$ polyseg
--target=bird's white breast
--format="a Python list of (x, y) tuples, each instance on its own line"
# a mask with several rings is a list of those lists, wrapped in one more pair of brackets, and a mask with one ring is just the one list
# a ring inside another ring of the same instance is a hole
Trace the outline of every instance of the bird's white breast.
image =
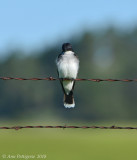
[(76, 57), (72, 51), (67, 51), (57, 63), (59, 75), (60, 78), (74, 78), (74, 80), (77, 76), (78, 71), (79, 67), (79, 61)]

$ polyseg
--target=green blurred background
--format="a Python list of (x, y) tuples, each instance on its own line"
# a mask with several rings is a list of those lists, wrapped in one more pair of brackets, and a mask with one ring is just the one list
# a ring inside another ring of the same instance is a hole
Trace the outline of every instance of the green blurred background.
[[(133, 79), (137, 78), (137, 13), (136, 8), (137, 2), (123, 1), (115, 1), (110, 2), (106, 0), (94, 2), (87, 0), (82, 2), (76, 1), (70, 1), (70, 2), (59, 0), (59, 2), (39, 1), (20, 2), (15, 1), (0, 1), (0, 17), (1, 21), (0, 34), (1, 34), (0, 41), (0, 77), (18, 77), (29, 78), (36, 77), (40, 78), (49, 77), (57, 77), (55, 59), (61, 51), (61, 45), (65, 42), (70, 42), (74, 50), (79, 56), (80, 62), (79, 78), (100, 78)], [(134, 82), (129, 83), (123, 82), (89, 82), (85, 81), (76, 82), (74, 95), (76, 104), (75, 109), (66, 109), (63, 105), (63, 95), (59, 81), (17, 81), (13, 80), (7, 81), (0, 80), (0, 126), (33, 125), (99, 125), (136, 126), (137, 116), (137, 84)], [(87, 129), (23, 129), (18, 131), (10, 130), (0, 130), (0, 154), (2, 160), (4, 155), (15, 155), (19, 154), (28, 155), (41, 155), (46, 154), (47, 159), (91, 159), (103, 160), (120, 159), (136, 159), (137, 155), (136, 151), (137, 147), (137, 135), (136, 131)]]

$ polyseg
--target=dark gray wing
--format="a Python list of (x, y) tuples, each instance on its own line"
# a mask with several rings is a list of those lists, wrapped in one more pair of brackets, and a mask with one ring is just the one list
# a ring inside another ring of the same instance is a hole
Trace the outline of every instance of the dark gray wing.
[(79, 59), (77, 54), (75, 52), (74, 55), (77, 59)]
[(63, 52), (59, 54), (57, 58), (57, 61), (59, 61), (62, 57), (64, 53)]
[[(66, 93), (63, 86), (63, 79), (62, 78), (58, 79), (60, 80), (60, 83), (62, 87), (62, 89), (65, 95), (66, 95)], [(58, 76), (59, 78), (59, 73), (57, 69)]]

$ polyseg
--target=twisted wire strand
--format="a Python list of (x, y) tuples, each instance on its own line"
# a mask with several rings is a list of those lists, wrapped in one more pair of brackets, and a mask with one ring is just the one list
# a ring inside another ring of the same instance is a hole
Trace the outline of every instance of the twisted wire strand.
[[(77, 129), (75, 128), (88, 129), (131, 129), (129, 130), (133, 129), (136, 130), (137, 128), (137, 127), (126, 127), (110, 126), (69, 126), (63, 125), (65, 126), (19, 126), (5, 127), (7, 126), (3, 127), (0, 127), (0, 129), (13, 129), (17, 130), (25, 128), (29, 129), (27, 128), (61, 128), (63, 129), (68, 128)], [(88, 79), (82, 78), (78, 78), (76, 79), (63, 79), (65, 80), (69, 80), (84, 81), (100, 82), (104, 81), (113, 82), (119, 82), (117, 81), (124, 82), (137, 82), (137, 79)], [(50, 81), (59, 80), (59, 78), (48, 77), (44, 78), (28, 78), (12, 77), (0, 77), (0, 80), (46, 80)]]
[[(122, 82), (137, 82), (137, 79), (87, 79), (83, 78), (71, 79), (64, 78), (64, 80), (70, 80), (81, 81), (85, 81), (100, 82), (104, 81), (113, 82), (119, 82), (117, 81)], [(45, 80), (52, 81), (59, 80), (59, 78), (48, 77), (44, 78), (27, 78), (13, 77), (0, 77), (0, 80), (35, 80), (33, 81), (38, 80), (38, 81), (41, 80)]]
[(13, 129), (17, 130), (25, 128), (29, 129), (34, 128), (38, 128), (36, 129), (41, 128), (57, 128), (61, 129), (62, 128), (63, 129), (67, 128), (76, 129), (80, 128), (83, 129), (121, 129), (134, 130), (132, 129), (137, 130), (137, 127), (125, 127), (113, 126), (115, 125), (111, 126), (68, 126), (64, 125), (62, 126), (19, 126), (5, 127), (0, 127), (0, 129)]

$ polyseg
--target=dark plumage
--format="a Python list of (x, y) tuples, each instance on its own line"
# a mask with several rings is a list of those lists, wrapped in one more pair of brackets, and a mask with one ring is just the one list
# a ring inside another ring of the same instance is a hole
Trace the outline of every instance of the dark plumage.
[(64, 43), (62, 46), (62, 51), (64, 52), (69, 51), (73, 51), (72, 47), (70, 43)]

